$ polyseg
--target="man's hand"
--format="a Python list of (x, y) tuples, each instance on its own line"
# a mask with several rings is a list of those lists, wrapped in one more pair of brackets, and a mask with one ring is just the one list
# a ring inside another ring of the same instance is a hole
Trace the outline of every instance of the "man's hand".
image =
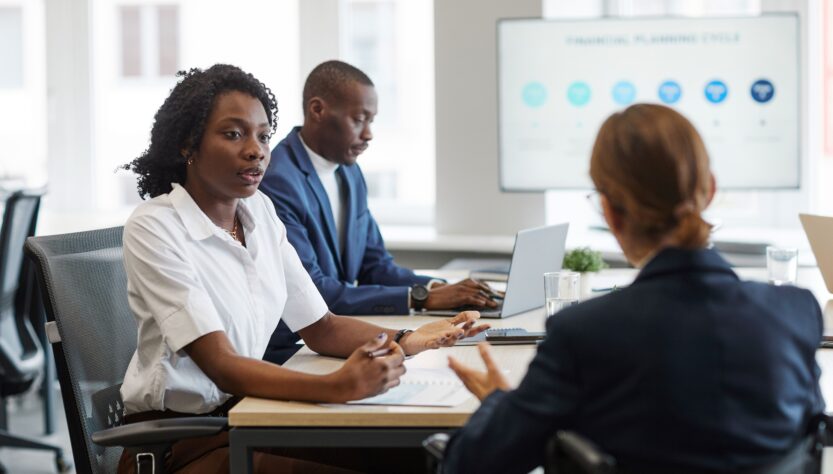
[(473, 325), (481, 317), (478, 311), (464, 311), (452, 318), (442, 319), (424, 325), (402, 337), (399, 342), (406, 354), (413, 355), (426, 350), (453, 346), (460, 339), (473, 336), (489, 328), (489, 324)]
[(334, 402), (343, 402), (362, 399), (382, 393), (400, 384), (400, 377), (405, 373), (404, 356), (401, 347), (391, 341), (388, 342), (387, 334), (381, 333), (377, 337), (361, 346), (353, 352), (340, 369), (329, 376), (334, 388), (332, 396)]
[(454, 284), (435, 284), (429, 292), (428, 297), (424, 304), (425, 309), (434, 310), (451, 309), (463, 306), (473, 306), (479, 308), (494, 308), (498, 304), (491, 298), (494, 296), (503, 296), (491, 289), (486, 283), (471, 279), (467, 279)]
[(489, 344), (485, 342), (478, 343), (478, 349), (487, 369), (484, 373), (473, 369), (461, 363), (449, 355), (449, 366), (458, 376), (469, 391), (482, 401), (484, 399), (495, 390), (509, 390), (510, 387), (508, 382), (499, 368), (492, 358)]

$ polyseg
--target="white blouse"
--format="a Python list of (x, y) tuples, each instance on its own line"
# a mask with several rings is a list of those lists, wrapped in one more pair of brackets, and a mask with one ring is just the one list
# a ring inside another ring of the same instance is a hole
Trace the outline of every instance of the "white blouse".
[(224, 331), (239, 355), (261, 359), (273, 332), (281, 318), (295, 332), (317, 321), (329, 311), (286, 236), (286, 231), (269, 199), (259, 191), (238, 204), (238, 217), (245, 233), (246, 248), (212, 222), (200, 209), (185, 189), (173, 183), (173, 190), (139, 205), (125, 225), (123, 240), (125, 266), (128, 279), (128, 300), (138, 324), (137, 348), (126, 372), (121, 391), (127, 413), (166, 409), (180, 412), (197, 414), (210, 412), (231, 397), (217, 387), (182, 349), (197, 338), (214, 331)]

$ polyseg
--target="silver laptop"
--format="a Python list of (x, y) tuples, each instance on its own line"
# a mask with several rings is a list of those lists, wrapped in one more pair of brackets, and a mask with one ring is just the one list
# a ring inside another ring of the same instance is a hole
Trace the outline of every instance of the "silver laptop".
[(833, 217), (822, 216), (806, 214), (799, 214), (799, 217), (824, 280), (826, 286), (829, 292), (833, 293)]
[[(544, 294), (543, 273), (561, 270), (564, 255), (568, 224), (562, 224), (524, 230), (517, 233), (503, 302), (499, 308), (479, 310), (482, 318), (504, 318), (526, 312), (544, 305)], [(442, 316), (453, 316), (466, 307), (453, 310), (430, 310), (422, 314)]]
[[(798, 214), (807, 237), (828, 291), (833, 294), (833, 217), (804, 214)], [(823, 312), (824, 318), (824, 329), (821, 347), (826, 348), (833, 348), (833, 321), (830, 320), (830, 316), (833, 312), (833, 300), (828, 300)]]

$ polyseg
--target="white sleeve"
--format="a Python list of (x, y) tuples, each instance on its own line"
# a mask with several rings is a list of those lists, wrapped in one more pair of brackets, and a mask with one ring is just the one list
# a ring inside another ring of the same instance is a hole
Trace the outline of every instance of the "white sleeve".
[(125, 226), (123, 240), (125, 269), (128, 277), (129, 296), (131, 308), (139, 318), (153, 318), (158, 326), (165, 341), (174, 352), (178, 352), (199, 337), (212, 332), (225, 330), (222, 321), (205, 289), (197, 277), (194, 269), (176, 246), (171, 235), (172, 229), (148, 215), (131, 218)]
[(287, 302), (281, 317), (292, 331), (296, 332), (320, 320), (329, 310), (319, 291), (301, 262), (295, 249), (288, 240), (285, 227), (278, 217), (273, 204), (266, 195), (261, 195), (267, 208), (267, 214), (271, 216), (278, 229), (279, 241), (279, 254), (283, 264), (287, 289)]

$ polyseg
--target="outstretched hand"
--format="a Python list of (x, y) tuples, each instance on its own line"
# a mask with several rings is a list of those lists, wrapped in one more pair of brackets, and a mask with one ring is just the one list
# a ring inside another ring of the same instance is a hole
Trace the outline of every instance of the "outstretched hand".
[(462, 338), (473, 336), (489, 328), (489, 324), (482, 324), (475, 326), (476, 321), (481, 317), (478, 311), (464, 311), (451, 318), (443, 319), (426, 324), (405, 335), (399, 342), (406, 354), (413, 355), (426, 350), (453, 346)]
[(458, 376), (469, 391), (482, 401), (484, 399), (495, 390), (507, 390), (511, 387), (505, 377), (491, 356), (490, 345), (485, 342), (478, 343), (478, 349), (486, 367), (486, 372), (481, 372), (464, 365), (452, 356), (448, 356), (449, 366)]

